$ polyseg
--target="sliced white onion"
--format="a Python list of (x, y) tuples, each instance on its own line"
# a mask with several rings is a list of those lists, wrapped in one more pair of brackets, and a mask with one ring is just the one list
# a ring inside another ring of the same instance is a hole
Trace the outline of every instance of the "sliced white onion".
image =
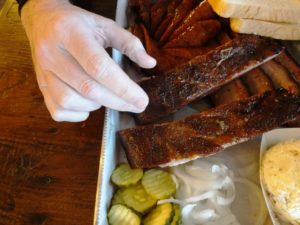
[(184, 206), (188, 204), (195, 203), (215, 197), (217, 193), (216, 191), (209, 191), (200, 195), (190, 197), (182, 200), (180, 199), (174, 199), (174, 198), (159, 200), (157, 203), (158, 205), (166, 203), (175, 203)]
[(173, 203), (183, 206), (187, 205), (186, 204), (186, 202), (181, 200), (170, 198), (171, 199), (167, 199), (159, 200), (157, 203), (157, 205), (159, 205), (167, 203)]
[(179, 186), (176, 195), (176, 199), (159, 200), (158, 204), (162, 204), (168, 202), (172, 202), (182, 206), (182, 220), (184, 225), (207, 225), (211, 224), (222, 225), (228, 225), (239, 224), (229, 208), (235, 197), (235, 188), (233, 180), (233, 172), (221, 163), (209, 162), (210, 161), (200, 159), (184, 165), (173, 168), (173, 173), (176, 177), (177, 182)]
[(190, 196), (192, 196), (195, 194), (193, 193), (192, 192), (192, 188), (189, 184), (189, 183), (184, 180), (178, 180), (179, 186), (177, 189), (176, 194), (176, 198), (180, 199), (184, 199)]
[(180, 180), (183, 180), (191, 186), (198, 189), (206, 189), (204, 190), (210, 189), (214, 189), (215, 182), (213, 182), (210, 180), (198, 179), (194, 179), (196, 178), (192, 176), (188, 173), (181, 167), (178, 167), (173, 170), (173, 174)]
[(217, 195), (217, 203), (220, 205), (228, 205), (232, 203), (234, 201), (235, 197), (235, 188), (233, 180), (227, 176), (224, 180), (222, 186), (222, 191), (223, 189), (225, 193), (224, 197), (223, 195)]
[[(217, 215), (215, 210), (213, 209), (205, 209), (205, 210), (194, 213), (191, 213), (191, 218), (195, 221), (197, 221), (197, 225), (199, 223), (204, 223), (211, 220), (214, 220), (220, 217)], [(194, 209), (197, 207), (192, 208)], [(192, 212), (194, 211), (193, 209)]]
[(206, 201), (201, 203), (202, 202), (195, 204), (190, 204), (186, 205), (183, 209), (183, 224), (186, 225), (206, 225), (210, 224), (215, 225), (239, 225), (239, 223), (236, 218), (232, 213), (229, 207), (227, 206), (220, 206), (213, 202), (209, 200)]
[(187, 203), (193, 203), (205, 200), (211, 198), (213, 198), (216, 194), (216, 192), (214, 191), (209, 191), (200, 195), (194, 196), (193, 196), (184, 200)]
[(185, 169), (188, 174), (196, 178), (208, 180), (212, 180), (217, 178), (216, 174), (212, 174), (211, 169), (212, 171), (212, 167), (208, 168), (209, 169), (204, 169), (200, 168), (197, 166), (191, 165), (187, 165)]
[(197, 205), (195, 204), (189, 204), (185, 206), (184, 206), (181, 211), (182, 220), (182, 224), (185, 225), (199, 225), (197, 224), (192, 221), (191, 220), (190, 213), (191, 215), (193, 208)]
[[(176, 197), (180, 199), (184, 199), (191, 196), (199, 195), (210, 190), (224, 189), (223, 184), (224, 180), (227, 176), (232, 178), (233, 176), (232, 172), (225, 166), (221, 164), (217, 165), (210, 163), (204, 162), (204, 168), (201, 168), (199, 163), (190, 165), (173, 168), (173, 172), (177, 178), (179, 182), (179, 187), (177, 192)], [(189, 194), (184, 194), (187, 189), (189, 189)], [(197, 168), (200, 170), (197, 172)]]
[(220, 173), (221, 171), (221, 167), (215, 164), (212, 166), (212, 172), (215, 173)]

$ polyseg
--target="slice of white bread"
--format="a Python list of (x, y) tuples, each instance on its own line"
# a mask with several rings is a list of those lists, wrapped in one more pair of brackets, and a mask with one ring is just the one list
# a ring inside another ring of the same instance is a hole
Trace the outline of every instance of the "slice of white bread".
[(231, 18), (230, 21), (230, 25), (232, 30), (239, 33), (254, 34), (269, 37), (276, 39), (287, 40), (300, 40), (300, 24), (282, 23), (277, 23), (265, 21), (248, 19), (241, 19)]
[(229, 18), (238, 18), (253, 19), (269, 21), (278, 22), (296, 23), (300, 23), (300, 0), (208, 0), (214, 11), (222, 17)]

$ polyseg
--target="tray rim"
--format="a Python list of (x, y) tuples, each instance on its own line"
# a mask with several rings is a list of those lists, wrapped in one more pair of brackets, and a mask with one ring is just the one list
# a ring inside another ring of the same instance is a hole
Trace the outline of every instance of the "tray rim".
[[(119, 119), (119, 112), (108, 108), (105, 109), (103, 132), (102, 135), (102, 144), (100, 149), (101, 151), (100, 155), (98, 175), (96, 195), (94, 212), (94, 216), (93, 225), (103, 225), (107, 224), (107, 200), (110, 195), (106, 192), (109, 187), (110, 174), (115, 166), (116, 162), (115, 156), (113, 154), (116, 150), (116, 132), (118, 128), (117, 123)], [(125, 19), (126, 15), (124, 8), (127, 9), (127, 0), (118, 0), (117, 3), (115, 20), (120, 26), (125, 27), (126, 23)], [(120, 52), (113, 48), (112, 53), (112, 58), (118, 65), (122, 67), (123, 56)]]

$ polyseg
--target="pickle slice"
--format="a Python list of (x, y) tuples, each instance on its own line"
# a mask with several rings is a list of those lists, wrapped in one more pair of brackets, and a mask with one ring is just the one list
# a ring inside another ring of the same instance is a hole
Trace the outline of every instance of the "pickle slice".
[(173, 204), (174, 215), (172, 221), (170, 225), (180, 225), (181, 223), (181, 209), (179, 205), (175, 204)]
[(139, 225), (141, 224), (141, 220), (138, 215), (137, 215), (130, 209), (125, 206), (121, 205), (113, 205), (108, 214), (108, 221), (110, 225)]
[(131, 169), (131, 167), (126, 163), (122, 163), (124, 164), (120, 164), (113, 172), (111, 176), (111, 179), (114, 184), (120, 187), (125, 187), (131, 185), (137, 184), (140, 179), (142, 178), (143, 174), (143, 170), (141, 169)]
[(158, 205), (157, 207), (150, 211), (150, 212), (145, 218), (143, 221), (143, 225), (169, 225), (172, 220), (174, 214), (173, 209), (173, 207), (171, 203), (165, 203), (167, 204)]
[(145, 172), (143, 177), (142, 180), (142, 184), (147, 192), (152, 196), (157, 199), (164, 199), (169, 198), (176, 193), (176, 185), (171, 176), (168, 172), (161, 170), (156, 169), (152, 169)]
[(125, 200), (124, 202), (123, 195), (124, 189), (119, 189), (114, 193), (111, 204), (114, 205), (120, 204), (125, 205)]
[(122, 198), (127, 206), (131, 208), (140, 213), (144, 214), (148, 211), (155, 205), (156, 205), (157, 199), (154, 198), (146, 192), (143, 186), (139, 183), (139, 184), (125, 188), (121, 195)]

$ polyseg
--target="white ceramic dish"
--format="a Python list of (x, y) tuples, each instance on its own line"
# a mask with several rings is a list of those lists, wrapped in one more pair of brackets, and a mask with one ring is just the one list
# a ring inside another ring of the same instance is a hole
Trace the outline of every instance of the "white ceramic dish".
[[(284, 141), (293, 139), (296, 140), (300, 139), (300, 128), (281, 128), (283, 129), (278, 129), (265, 133), (262, 137), (260, 151), (260, 159), (262, 159), (263, 154), (271, 147), (279, 143)], [(271, 202), (265, 189), (263, 184), (262, 177), (261, 177), (260, 181), (264, 196), (272, 221), (274, 225), (289, 225), (289, 224), (282, 221), (281, 221), (272, 208)]]

